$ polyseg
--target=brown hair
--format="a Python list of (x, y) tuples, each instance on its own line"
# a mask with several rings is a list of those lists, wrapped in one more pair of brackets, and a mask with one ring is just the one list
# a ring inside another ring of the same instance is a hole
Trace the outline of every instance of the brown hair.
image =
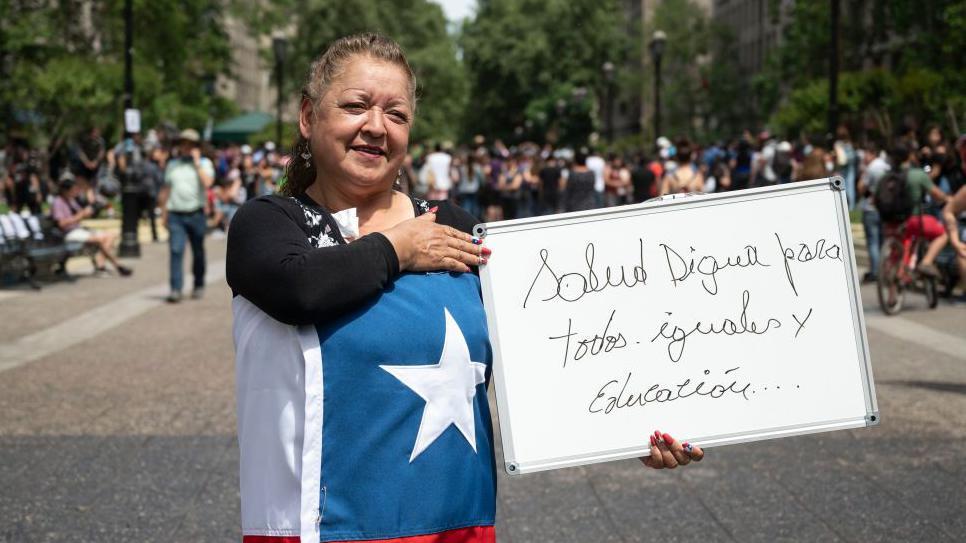
[[(392, 39), (376, 33), (361, 33), (340, 38), (331, 43), (323, 53), (313, 61), (301, 91), (302, 102), (309, 99), (313, 106), (313, 115), (325, 93), (333, 81), (342, 74), (349, 60), (358, 55), (362, 55), (397, 66), (407, 74), (409, 81), (409, 93), (412, 106), (415, 111), (416, 99), (416, 78), (401, 47)], [(288, 196), (302, 194), (316, 179), (316, 170), (314, 164), (305, 160), (301, 155), (310, 151), (309, 142), (299, 131), (294, 142), (292, 155), (286, 167), (286, 181), (278, 193)]]

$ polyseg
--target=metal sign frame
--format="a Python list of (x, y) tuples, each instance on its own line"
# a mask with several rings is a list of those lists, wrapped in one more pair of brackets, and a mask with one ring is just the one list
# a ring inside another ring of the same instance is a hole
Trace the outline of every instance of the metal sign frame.
[[(612, 220), (679, 210), (683, 207), (702, 207), (769, 198), (781, 195), (831, 190), (840, 196), (834, 201), (842, 251), (849, 256), (843, 260), (846, 270), (854, 331), (857, 342), (866, 413), (863, 417), (825, 421), (739, 433), (701, 436), (689, 440), (692, 444), (708, 447), (852, 428), (877, 426), (880, 422), (873, 377), (847, 201), (842, 177), (831, 177), (816, 180), (707, 195), (675, 195), (658, 198), (639, 204), (596, 210), (478, 224), (474, 228), (474, 235), (481, 237), (565, 225)], [(650, 455), (650, 446), (636, 447), (571, 456), (564, 456), (524, 463), (518, 462), (514, 451), (512, 422), (508, 414), (510, 408), (505, 386), (505, 371), (496, 319), (495, 301), (492, 294), (492, 280), (487, 266), (483, 266), (480, 273), (484, 303), (493, 351), (493, 372), (506, 473), (513, 475)]]

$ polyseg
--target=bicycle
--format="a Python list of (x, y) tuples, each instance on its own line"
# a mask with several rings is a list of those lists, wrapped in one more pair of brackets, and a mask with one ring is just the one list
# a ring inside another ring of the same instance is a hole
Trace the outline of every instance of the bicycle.
[[(895, 315), (901, 311), (907, 289), (921, 290), (925, 295), (929, 309), (934, 309), (938, 304), (937, 280), (933, 277), (918, 273), (915, 269), (925, 253), (929, 243), (920, 233), (907, 237), (905, 221), (897, 224), (884, 224), (884, 240), (882, 244), (877, 283), (877, 292), (880, 306), (886, 315)], [(922, 214), (918, 216), (922, 221)]]

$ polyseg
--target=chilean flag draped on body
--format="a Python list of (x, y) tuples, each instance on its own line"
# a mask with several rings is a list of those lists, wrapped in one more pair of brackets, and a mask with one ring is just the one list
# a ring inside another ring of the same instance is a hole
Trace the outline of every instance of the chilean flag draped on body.
[(473, 274), (404, 273), (373, 302), (337, 321), (317, 326), (322, 362), (322, 406), (320, 511), (319, 530), (323, 542), (337, 541), (468, 542), (494, 542), (495, 494), (496, 490), (492, 430), (486, 392), (492, 358), (478, 280)]

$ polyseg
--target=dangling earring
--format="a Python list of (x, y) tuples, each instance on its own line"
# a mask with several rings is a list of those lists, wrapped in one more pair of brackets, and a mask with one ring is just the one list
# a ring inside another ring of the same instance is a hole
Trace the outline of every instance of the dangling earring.
[(310, 169), (312, 165), (311, 162), (312, 155), (308, 148), (308, 143), (306, 143), (306, 151), (299, 155), (304, 159), (305, 163), (305, 168)]
[(397, 188), (402, 186), (401, 185), (402, 169), (397, 170), (397, 176), (395, 180), (394, 184)]

